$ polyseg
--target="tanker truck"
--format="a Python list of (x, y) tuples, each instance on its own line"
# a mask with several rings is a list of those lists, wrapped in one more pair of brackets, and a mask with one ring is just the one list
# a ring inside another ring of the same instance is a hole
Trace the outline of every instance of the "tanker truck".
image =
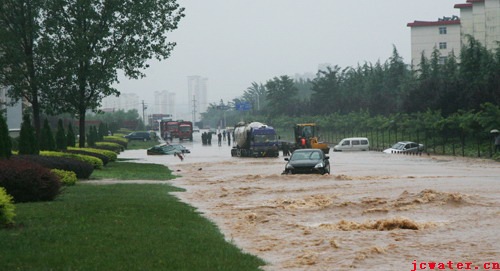
[(240, 122), (234, 127), (234, 140), (235, 146), (231, 150), (231, 156), (235, 157), (278, 157), (279, 155), (278, 142), (276, 132), (273, 127), (264, 124), (259, 122), (244, 123)]

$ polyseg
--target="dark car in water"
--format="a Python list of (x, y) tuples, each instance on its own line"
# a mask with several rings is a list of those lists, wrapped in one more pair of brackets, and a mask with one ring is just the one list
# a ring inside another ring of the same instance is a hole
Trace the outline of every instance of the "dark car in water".
[(330, 174), (330, 168), (329, 157), (320, 149), (296, 149), (292, 154), (290, 158), (284, 158), (285, 161), (287, 161), (283, 174)]
[(147, 141), (151, 140), (151, 136), (149, 132), (143, 132), (137, 131), (139, 132), (133, 132), (129, 134), (124, 136), (126, 138), (130, 141), (130, 140), (134, 140)]

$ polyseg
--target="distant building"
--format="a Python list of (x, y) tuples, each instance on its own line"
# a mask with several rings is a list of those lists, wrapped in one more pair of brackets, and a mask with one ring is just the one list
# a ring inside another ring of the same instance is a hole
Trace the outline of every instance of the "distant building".
[(197, 122), (200, 118), (200, 113), (206, 112), (208, 106), (207, 91), (207, 87), (208, 79), (197, 75), (192, 76), (188, 76), (188, 109), (191, 113), (193, 118), (192, 122)]
[(176, 116), (176, 95), (174, 92), (170, 92), (165, 90), (161, 91), (155, 91), (154, 94), (154, 107), (151, 112), (155, 114), (169, 114), (175, 116)]
[(136, 109), (141, 115), (142, 111), (142, 102), (137, 94), (133, 93), (121, 93), (120, 96), (109, 96), (104, 98), (102, 102), (102, 106), (101, 110), (103, 109), (106, 111), (115, 111), (119, 110), (128, 111), (134, 109)]
[(435, 48), (438, 49), (441, 55), (440, 62), (443, 63), (452, 51), (458, 57), (462, 46), (467, 40), (467, 34), (473, 37), (489, 49), (494, 49), (498, 47), (497, 41), (500, 41), (500, 0), (468, 0), (464, 4), (457, 4), (453, 7), (460, 9), (460, 17), (456, 16), (444, 17), (435, 21), (415, 21), (406, 25), (411, 28), (411, 62), (415, 68), (420, 64), (422, 52), (426, 58), (430, 58)]
[(13, 105), (10, 105), (10, 99), (7, 95), (8, 87), (0, 87), (0, 112), (4, 113), (8, 127), (8, 129), (20, 129), (22, 121), (22, 112), (23, 106), (21, 101), (19, 101)]

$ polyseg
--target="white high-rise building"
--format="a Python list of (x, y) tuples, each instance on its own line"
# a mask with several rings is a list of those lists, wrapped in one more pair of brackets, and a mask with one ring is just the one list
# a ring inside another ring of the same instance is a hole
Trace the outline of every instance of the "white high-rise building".
[(176, 113), (175, 98), (176, 97), (175, 93), (164, 90), (162, 91), (155, 91), (154, 94), (154, 106), (153, 113), (158, 114), (170, 114), (176, 117)]
[(119, 97), (113, 96), (109, 96), (103, 99), (102, 104), (102, 109), (106, 111), (113, 111), (120, 110), (127, 111), (135, 109), (142, 115), (142, 108), (143, 104), (140, 100), (138, 95), (134, 93), (121, 93)]
[(192, 76), (188, 76), (188, 109), (191, 113), (193, 118), (193, 122), (200, 120), (200, 113), (204, 112), (208, 109), (207, 88), (208, 79), (197, 75)]
[(472, 36), (488, 49), (496, 49), (500, 40), (500, 0), (468, 0), (464, 4), (456, 4), (454, 7), (460, 10), (460, 17), (457, 16), (445, 17), (436, 21), (415, 21), (406, 25), (411, 28), (411, 48), (412, 64), (416, 67), (420, 62), (422, 51), (427, 59), (429, 58), (436, 47), (441, 53), (441, 62), (444, 62), (449, 53), (454, 51), (455, 56), (459, 56), (462, 45), (467, 42), (467, 35)]

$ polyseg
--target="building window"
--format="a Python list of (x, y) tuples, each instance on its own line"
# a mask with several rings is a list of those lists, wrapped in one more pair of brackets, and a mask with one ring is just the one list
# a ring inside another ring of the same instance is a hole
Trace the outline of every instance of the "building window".
[(447, 34), (447, 28), (445, 27), (439, 27), (439, 34), (443, 34), (441, 35)]
[(440, 42), (439, 45), (439, 49), (446, 49), (447, 47), (447, 43), (445, 42)]
[(439, 64), (444, 65), (447, 59), (447, 57), (445, 56), (441, 56), (438, 61)]

